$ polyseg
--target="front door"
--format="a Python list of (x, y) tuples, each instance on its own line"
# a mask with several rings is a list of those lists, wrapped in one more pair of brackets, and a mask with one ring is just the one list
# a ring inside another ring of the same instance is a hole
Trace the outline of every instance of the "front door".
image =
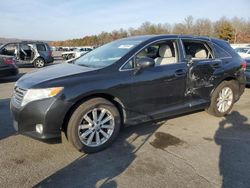
[(131, 97), (133, 105), (133, 111), (135, 115), (139, 115), (151, 117), (151, 115), (153, 120), (154, 114), (164, 114), (165, 111), (172, 106), (183, 103), (185, 99), (186, 83), (187, 72), (188, 68), (186, 62), (179, 62), (178, 46), (177, 41), (173, 40), (167, 40), (149, 46), (145, 48), (141, 51), (135, 56), (135, 60), (144, 57), (148, 57), (154, 59), (155, 63), (154, 67), (147, 68), (140, 71), (135, 71), (135, 74), (131, 76), (133, 81), (131, 92)]

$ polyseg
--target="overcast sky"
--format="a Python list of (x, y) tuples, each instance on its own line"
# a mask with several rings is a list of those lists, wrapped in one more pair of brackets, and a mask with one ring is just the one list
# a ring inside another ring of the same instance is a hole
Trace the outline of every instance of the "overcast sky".
[(186, 16), (192, 15), (195, 18), (208, 18), (214, 21), (223, 16), (230, 18), (235, 16), (250, 19), (249, 11), (250, 9), (250, 0), (236, 0), (232, 1), (228, 0), (175, 0), (171, 1), (163, 0), (79, 0), (17, 0), (0, 0), (0, 37), (18, 38), (27, 39), (54, 40), (60, 40), (83, 37), (86, 35), (97, 34), (103, 31), (111, 31), (115, 29), (134, 27), (140, 26), (143, 22), (148, 21), (155, 23), (171, 23), (182, 22)]

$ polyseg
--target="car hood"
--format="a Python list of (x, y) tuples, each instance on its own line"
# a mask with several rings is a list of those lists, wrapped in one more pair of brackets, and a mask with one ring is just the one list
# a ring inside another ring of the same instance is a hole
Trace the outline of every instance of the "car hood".
[(19, 79), (16, 84), (19, 87), (28, 89), (45, 82), (56, 80), (61, 78), (70, 76), (78, 74), (93, 71), (97, 69), (95, 68), (91, 68), (77, 65), (73, 64), (63, 63), (65, 64), (54, 65), (47, 67), (41, 69), (30, 73), (26, 74)]

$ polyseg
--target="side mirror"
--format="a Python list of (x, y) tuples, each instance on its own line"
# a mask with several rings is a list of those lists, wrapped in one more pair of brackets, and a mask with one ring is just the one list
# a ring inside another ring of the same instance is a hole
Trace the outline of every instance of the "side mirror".
[(146, 57), (142, 57), (144, 58), (140, 58), (136, 59), (136, 68), (139, 69), (144, 69), (149, 67), (153, 67), (155, 66), (155, 62), (152, 58)]

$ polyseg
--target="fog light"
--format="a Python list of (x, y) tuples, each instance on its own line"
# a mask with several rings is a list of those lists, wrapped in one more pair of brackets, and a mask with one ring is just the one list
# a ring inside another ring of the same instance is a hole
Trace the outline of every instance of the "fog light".
[(43, 125), (41, 124), (37, 124), (36, 127), (36, 132), (40, 133), (41, 135), (43, 131)]

